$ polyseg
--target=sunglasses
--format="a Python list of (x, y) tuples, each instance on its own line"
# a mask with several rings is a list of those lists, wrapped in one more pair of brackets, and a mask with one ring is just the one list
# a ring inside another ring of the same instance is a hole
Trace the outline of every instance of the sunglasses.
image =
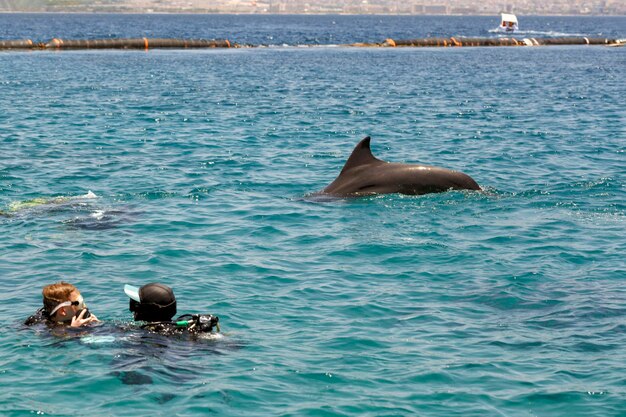
[(79, 300), (73, 301), (66, 301), (59, 304), (51, 311), (49, 315), (52, 317), (60, 308), (72, 306), (77, 306), (81, 309), (85, 308), (84, 301), (84, 300), (81, 294), (78, 299)]

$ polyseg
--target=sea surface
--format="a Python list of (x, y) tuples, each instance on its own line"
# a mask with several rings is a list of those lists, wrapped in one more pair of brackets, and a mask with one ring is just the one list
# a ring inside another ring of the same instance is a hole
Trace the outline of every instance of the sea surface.
[[(492, 36), (499, 17), (48, 15), (0, 14), (0, 39), (135, 37), (227, 38), (234, 41), (276, 47), (229, 50), (74, 51), (0, 51), (0, 320), (0, 416), (113, 416), (624, 416), (626, 405), (626, 48), (563, 46), (527, 48), (300, 48), (304, 44), (331, 44), (429, 36)], [(329, 184), (338, 174), (357, 141), (370, 134), (374, 155), (386, 161), (429, 164), (460, 170), (472, 176), (485, 190), (412, 196), (386, 195), (355, 199), (320, 200), (309, 196)], [(220, 316), (221, 336), (195, 339), (154, 336), (133, 327), (123, 284), (141, 285), (158, 280), (174, 288), (180, 313), (210, 313)], [(27, 327), (21, 323), (41, 305), (41, 287), (61, 279), (75, 284), (102, 323), (91, 330), (52, 332), (41, 326)], [(522, 30), (547, 36), (600, 36), (625, 38), (626, 17), (519, 17)]]

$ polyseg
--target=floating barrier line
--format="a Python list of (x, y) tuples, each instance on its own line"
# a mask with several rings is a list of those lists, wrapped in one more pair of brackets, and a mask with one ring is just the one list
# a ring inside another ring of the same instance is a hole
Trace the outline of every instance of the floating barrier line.
[(240, 47), (236, 44), (232, 44), (227, 40), (184, 39), (151, 38), (109, 39), (77, 40), (70, 40), (58, 38), (54, 38), (46, 43), (42, 42), (36, 43), (29, 39), (21, 40), (0, 40), (0, 49), (59, 50), (104, 49), (138, 49), (173, 48), (183, 49), (188, 48), (223, 48)]
[[(137, 49), (176, 48), (180, 49), (193, 48), (230, 48), (255, 47), (255, 45), (242, 45), (225, 40), (187, 39), (147, 38), (77, 40), (66, 40), (58, 38), (54, 38), (46, 43), (36, 43), (29, 39), (19, 40), (0, 40), (0, 49), (27, 50), (65, 50), (96, 49)], [(424, 38), (404, 40), (396, 40), (389, 38), (380, 43), (355, 43), (341, 46), (354, 47), (455, 47), (508, 46), (537, 46), (560, 45), (595, 45), (622, 46), (626, 44), (626, 39), (616, 39), (580, 37), (539, 38), (475, 38), (457, 37), (444, 38)]]

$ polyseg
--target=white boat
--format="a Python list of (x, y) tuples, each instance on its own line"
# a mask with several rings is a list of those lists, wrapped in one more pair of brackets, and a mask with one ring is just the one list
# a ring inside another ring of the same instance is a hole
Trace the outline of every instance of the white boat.
[(509, 32), (514, 32), (518, 30), (518, 22), (517, 17), (513, 14), (501, 13), (501, 22), (499, 28), (500, 31)]

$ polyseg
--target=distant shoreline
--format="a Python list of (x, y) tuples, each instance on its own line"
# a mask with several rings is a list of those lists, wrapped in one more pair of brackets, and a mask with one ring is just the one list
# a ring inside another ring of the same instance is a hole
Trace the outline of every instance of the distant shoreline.
[[(48, 14), (52, 15), (56, 14), (95, 15), (220, 15), (243, 16), (392, 16), (396, 17), (431, 16), (472, 17), (495, 16), (499, 16), (500, 13), (468, 14), (438, 14), (434, 13), (430, 14), (414, 14), (374, 13), (238, 13), (225, 11), (223, 12), (205, 12), (181, 11), (177, 12), (167, 11), (152, 11), (148, 12), (119, 10), (117, 11), (91, 11), (87, 10), (79, 11), (16, 11), (0, 10), (0, 14)], [(626, 14), (523, 14), (518, 14), (518, 16), (531, 17), (579, 17), (583, 18), (588, 17), (592, 18), (605, 17), (626, 17)]]

